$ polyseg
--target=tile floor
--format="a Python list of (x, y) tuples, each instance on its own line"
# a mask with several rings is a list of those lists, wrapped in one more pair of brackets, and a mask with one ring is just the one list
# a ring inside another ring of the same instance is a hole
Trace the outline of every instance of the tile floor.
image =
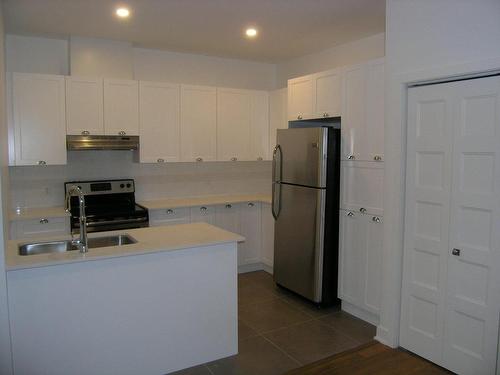
[(247, 375), (265, 375), (282, 374), (287, 371), (352, 348), (372, 340), (375, 334), (375, 327), (335, 308), (321, 309), (275, 286), (271, 275), (263, 271), (239, 274), (238, 292), (239, 296), (239, 353), (240, 354), (174, 373), (176, 375)]

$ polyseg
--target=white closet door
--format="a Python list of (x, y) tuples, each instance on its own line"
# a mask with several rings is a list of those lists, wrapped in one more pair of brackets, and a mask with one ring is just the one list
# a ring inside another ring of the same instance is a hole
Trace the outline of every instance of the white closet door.
[(406, 185), (406, 207), (401, 320), (400, 342), (403, 347), (439, 364), (442, 358), (443, 330), (443, 318), (445, 306), (447, 255), (449, 248), (449, 213), (451, 182), (452, 113), (449, 87), (441, 85), (413, 88), (409, 90)]
[(453, 92), (454, 129), (453, 144), (453, 171), (450, 243), (448, 251), (447, 300), (445, 316), (444, 353), (444, 366), (456, 372), (467, 374), (494, 374), (497, 351), (500, 286), (500, 78), (496, 77), (457, 82), (448, 85)]
[(366, 70), (364, 66), (357, 66), (346, 70), (344, 74), (344, 93), (342, 115), (342, 125), (341, 129), (342, 135), (342, 159), (354, 160), (355, 159), (361, 159), (364, 152), (364, 146), (363, 142), (365, 129), (366, 97)]
[(370, 215), (362, 215), (365, 221), (366, 239), (366, 266), (365, 273), (366, 277), (365, 281), (363, 306), (362, 307), (375, 314), (378, 314), (380, 309), (381, 291), (381, 278), (383, 241), (383, 217)]
[(365, 135), (362, 148), (363, 154), (362, 159), (367, 160), (380, 161), (384, 161), (384, 123), (385, 119), (384, 112), (384, 90), (385, 86), (384, 75), (384, 61), (383, 59), (374, 63), (368, 64), (367, 68), (366, 97), (366, 110)]

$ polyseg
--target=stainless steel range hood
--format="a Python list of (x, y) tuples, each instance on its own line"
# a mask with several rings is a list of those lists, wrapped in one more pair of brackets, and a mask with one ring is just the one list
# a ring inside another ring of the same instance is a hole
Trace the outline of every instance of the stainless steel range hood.
[(139, 147), (139, 136), (124, 136), (116, 135), (118, 136), (102, 135), (68, 135), (66, 138), (67, 150), (75, 151), (88, 150), (137, 150)]

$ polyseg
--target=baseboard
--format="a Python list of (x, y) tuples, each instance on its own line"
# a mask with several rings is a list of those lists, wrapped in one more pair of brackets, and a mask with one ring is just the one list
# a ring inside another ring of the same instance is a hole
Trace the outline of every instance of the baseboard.
[(271, 266), (265, 263), (262, 263), (262, 269), (266, 272), (272, 275), (273, 273), (273, 268), (271, 264)]
[(359, 308), (345, 301), (342, 301), (341, 306), (342, 310), (356, 317), (376, 326), (378, 326), (379, 322), (379, 316), (370, 312), (367, 311)]
[(258, 271), (262, 270), (272, 275), (273, 274), (273, 270), (272, 266), (270, 266), (264, 263), (259, 262), (257, 263), (247, 264), (238, 266), (238, 273), (244, 273)]

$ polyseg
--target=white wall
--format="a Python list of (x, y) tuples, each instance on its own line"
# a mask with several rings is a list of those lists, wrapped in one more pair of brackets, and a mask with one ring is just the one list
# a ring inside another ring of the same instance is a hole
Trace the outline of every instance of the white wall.
[(381, 321), (377, 331), (377, 336), (381, 341), (397, 347), (399, 339), (399, 320), (403, 246), (404, 176), (406, 112), (406, 83), (500, 68), (500, 1), (496, 0), (386, 0), (386, 99), (384, 213), (383, 297), (381, 311)]
[(385, 38), (385, 33), (380, 33), (349, 43), (336, 46), (320, 52), (300, 57), (277, 65), (277, 88), (286, 87), (288, 79), (300, 76), (330, 69), (342, 66), (355, 64), (372, 59), (379, 58), (384, 56)]
[(3, 220), (7, 215), (9, 190), (8, 192), (8, 170), (7, 165), (8, 161), (7, 142), (7, 133), (5, 104), (5, 75), (4, 62), (5, 58), (4, 51), (4, 29), (3, 22), (2, 3), (0, 3), (0, 166), (1, 170), (0, 177), (0, 195), (1, 199), (0, 204), (0, 373), (7, 375), (12, 374), (11, 348), (10, 341), (10, 333), (8, 316), (7, 293), (4, 249), (5, 251), (5, 241), (7, 237), (7, 221)]

